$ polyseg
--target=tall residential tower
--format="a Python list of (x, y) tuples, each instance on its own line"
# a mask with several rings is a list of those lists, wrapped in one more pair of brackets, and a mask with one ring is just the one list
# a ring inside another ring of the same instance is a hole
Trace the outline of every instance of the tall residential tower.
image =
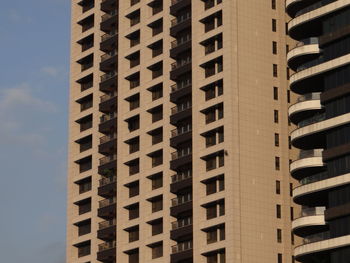
[[(294, 239), (291, 233), (293, 217), (298, 217), (298, 210), (292, 203), (292, 191), (298, 182), (289, 176), (289, 162), (297, 158), (291, 148), (289, 133), (295, 128), (288, 120), (288, 108), (295, 98), (288, 90), (288, 78), (291, 73), (287, 67), (287, 52), (297, 42), (287, 37), (286, 23), (290, 18), (286, 13), (284, 0), (72, 0), (71, 75), (68, 193), (67, 263), (153, 263), (291, 263)], [(302, 132), (292, 132), (292, 143), (309, 150), (323, 148), (324, 140), (312, 140)], [(309, 86), (298, 80), (306, 77), (302, 70), (292, 78), (292, 89), (302, 94), (323, 89), (322, 84)], [(310, 29), (306, 30), (295, 22), (294, 30), (290, 25), (290, 32), (295, 39), (308, 38)], [(289, 62), (293, 69), (315, 55), (313, 51), (310, 57), (290, 55)], [(332, 117), (331, 123), (316, 127), (322, 137), (326, 126), (339, 124), (345, 120)], [(291, 3), (288, 11), (293, 17), (302, 7)], [(290, 110), (293, 122), (298, 122), (305, 117)], [(321, 26), (318, 12), (316, 25)], [(335, 67), (334, 60), (326, 68)], [(335, 63), (344, 63), (342, 58)], [(325, 71), (323, 65), (318, 72)], [(312, 203), (311, 206), (325, 206)]]

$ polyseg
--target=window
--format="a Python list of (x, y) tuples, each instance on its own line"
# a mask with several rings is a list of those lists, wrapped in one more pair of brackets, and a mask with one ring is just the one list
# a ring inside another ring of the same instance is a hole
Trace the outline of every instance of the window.
[(76, 102), (80, 104), (80, 110), (81, 112), (86, 110), (92, 107), (93, 105), (93, 95), (91, 94), (89, 95), (88, 95), (76, 101)]
[(148, 46), (152, 51), (152, 56), (153, 58), (157, 56), (162, 54), (163, 52), (163, 40), (160, 40)]
[(91, 128), (92, 126), (92, 116), (91, 114), (89, 115), (84, 117), (78, 120), (77, 121), (77, 122), (80, 126), (80, 132), (82, 132), (86, 130)]
[(208, 17), (207, 17), (200, 21), (204, 24), (204, 29), (205, 33), (210, 31), (222, 25), (222, 11), (220, 11), (218, 12), (213, 14)]
[(163, 0), (156, 0), (158, 1), (154, 1), (150, 4), (149, 4), (152, 9), (152, 15), (158, 14), (159, 12), (163, 11)]
[(280, 157), (275, 157), (275, 170), (280, 170)]
[(278, 110), (274, 110), (274, 123), (278, 123), (279, 121), (279, 115)]
[(275, 11), (276, 7), (276, 0), (271, 0), (271, 5), (273, 10), (274, 9)]
[(209, 254), (205, 255), (207, 259), (206, 263), (224, 263), (226, 262), (225, 255), (225, 249), (222, 249), (220, 250), (208, 253)]
[(276, 180), (276, 194), (280, 195), (281, 193), (281, 185), (280, 181)]
[(224, 153), (225, 152), (221, 151), (210, 155), (203, 158), (205, 160), (206, 164), (206, 170), (208, 171), (224, 166)]
[(152, 175), (148, 178), (151, 180), (152, 186), (152, 190), (154, 190), (162, 187), (163, 185), (163, 175), (162, 173), (158, 173), (153, 175)]
[(278, 100), (278, 87), (273, 87), (273, 96), (274, 100)]
[(93, 14), (89, 16), (78, 22), (78, 23), (81, 27), (83, 33), (84, 32), (88, 30), (93, 27), (94, 27), (94, 16)]
[(280, 146), (279, 145), (279, 135), (280, 134), (276, 133), (274, 135), (274, 142), (276, 147)]
[(82, 92), (88, 89), (93, 87), (93, 74), (91, 74), (77, 81), (80, 85), (81, 92)]
[(277, 23), (276, 19), (272, 19), (272, 30), (273, 32), (277, 32)]
[(290, 207), (290, 219), (293, 220), (294, 220), (294, 208), (292, 207)]
[(79, 165), (79, 172), (82, 173), (92, 169), (92, 156), (87, 156), (89, 157), (86, 157), (75, 162)]
[(93, 67), (93, 54), (92, 54), (90, 55), (89, 55), (77, 61), (81, 66), (81, 70), (82, 72), (92, 67)]
[(140, 141), (139, 137), (134, 137), (136, 138), (133, 138), (125, 142), (129, 145), (129, 154), (135, 153), (135, 152), (139, 151), (140, 145)]
[(91, 221), (89, 218), (88, 220), (82, 221), (76, 224), (76, 225), (78, 229), (78, 236), (81, 236), (87, 234), (91, 232)]
[(160, 242), (158, 243), (157, 243), (149, 245), (150, 249), (151, 247), (152, 253), (152, 259), (158, 258), (163, 256), (163, 244), (164, 243)]
[(152, 206), (152, 213), (153, 213), (163, 210), (163, 196), (157, 196), (159, 197), (155, 197), (149, 200), (151, 202)]
[(139, 217), (139, 203), (138, 203), (131, 205), (125, 209), (128, 209), (129, 213), (129, 220), (131, 220)]
[(217, 50), (221, 49), (223, 46), (223, 42), (222, 35), (220, 32), (220, 34), (213, 37), (201, 43), (202, 46), (204, 46), (205, 55), (211, 54)]
[(133, 47), (139, 44), (140, 44), (140, 30), (138, 30), (132, 33), (125, 37), (128, 38), (130, 41), (130, 47)]
[(273, 77), (278, 77), (278, 69), (277, 64), (273, 64)]
[(78, 211), (79, 215), (84, 214), (91, 211), (91, 198), (87, 198), (87, 199), (82, 200), (76, 203), (76, 204), (78, 207)]
[(290, 91), (291, 90), (287, 90), (287, 101), (289, 104), (291, 100)]
[(79, 187), (79, 194), (81, 194), (87, 192), (91, 190), (91, 177), (90, 177), (83, 179), (77, 182), (77, 184)]
[(206, 211), (206, 216), (208, 220), (216, 217), (225, 215), (225, 205), (224, 200), (218, 200), (218, 201), (205, 205)]
[(163, 75), (163, 62), (161, 62), (154, 64), (147, 68), (152, 72), (152, 79), (158, 78), (159, 77)]
[(140, 104), (140, 94), (138, 93), (126, 99), (129, 103), (129, 110), (131, 111), (137, 108), (139, 108)]
[(290, 78), (290, 69), (288, 68), (286, 68), (286, 75), (288, 81)]
[(201, 88), (205, 93), (205, 100), (207, 101), (214, 98), (222, 95), (223, 93), (223, 81), (222, 79), (220, 80), (215, 82)]
[(94, 0), (83, 0), (85, 1), (81, 1), (78, 3), (82, 8), (82, 13), (84, 13), (93, 8), (94, 6)]
[(163, 97), (163, 84), (161, 83), (159, 84), (158, 84), (148, 89), (152, 94), (152, 101), (154, 101), (158, 99)]
[(140, 0), (130, 0), (130, 6), (132, 6), (140, 2)]
[(163, 106), (161, 105), (162, 106), (158, 106), (149, 110), (148, 112), (151, 113), (152, 117), (152, 123), (156, 122), (163, 119)]
[(211, 123), (215, 121), (223, 118), (223, 102), (212, 107), (206, 109), (202, 112), (205, 114), (205, 120), (206, 124), (207, 124)]
[(89, 241), (85, 241), (87, 242), (78, 243), (80, 244), (75, 245), (78, 249), (78, 258), (83, 257), (89, 255), (90, 255), (91, 251), (91, 242)]
[(220, 57), (215, 59), (205, 63), (206, 64), (204, 64), (200, 66), (204, 69), (205, 77), (206, 78), (210, 77), (223, 71), (223, 60), (222, 56)]
[(160, 20), (155, 21), (148, 25), (148, 27), (150, 27), (152, 31), (152, 36), (155, 36), (163, 32), (163, 19), (158, 19)]
[(137, 248), (138, 249), (134, 249), (130, 251), (127, 251), (126, 254), (128, 254), (128, 263), (139, 263), (139, 249)]
[(282, 254), (280, 253), (278, 253), (277, 257), (278, 261), (277, 259), (278, 263), (282, 263), (283, 262), (282, 259)]
[(223, 127), (220, 127), (216, 129), (205, 133), (203, 136), (205, 137), (206, 145), (206, 147), (209, 147), (223, 142), (224, 140), (224, 131)]
[(126, 59), (128, 59), (130, 64), (130, 68), (132, 68), (138, 66), (140, 63), (140, 51), (138, 51), (134, 53), (127, 56)]
[(90, 136), (87, 136), (76, 141), (77, 144), (79, 144), (79, 148), (80, 152), (83, 152), (87, 150), (92, 148), (92, 135), (88, 135)]
[(160, 219), (154, 220), (148, 223), (151, 225), (152, 231), (152, 236), (153, 236), (163, 233), (163, 220), (161, 217)]
[(129, 188), (129, 198), (131, 198), (135, 196), (139, 195), (139, 181), (134, 181), (136, 182), (133, 182), (125, 186)]
[(292, 149), (291, 136), (288, 136), (288, 145), (289, 149)]
[(225, 240), (225, 225), (220, 225), (213, 228), (206, 230), (207, 234), (207, 244), (209, 244), (224, 240)]
[(138, 87), (140, 84), (140, 73), (138, 72), (134, 74), (130, 76), (129, 75), (126, 79), (129, 81), (130, 89), (132, 89)]
[(139, 129), (140, 121), (139, 115), (132, 117), (126, 120), (126, 121), (128, 125), (129, 132), (131, 132)]
[(140, 9), (137, 10), (127, 15), (126, 17), (129, 18), (130, 22), (130, 25), (131, 27), (139, 23), (140, 21)]
[(163, 141), (163, 128), (159, 128), (154, 130), (153, 130), (148, 133), (148, 134), (152, 136), (152, 145), (154, 145)]
[(276, 207), (276, 216), (277, 218), (281, 218), (281, 205), (277, 204)]
[(132, 227), (126, 230), (128, 232), (129, 236), (129, 243), (134, 242), (139, 240), (139, 226), (134, 226), (136, 227)]
[(224, 190), (224, 175), (220, 175), (212, 179), (210, 179), (204, 182), (206, 186), (206, 194), (208, 195), (216, 193)]
[(130, 176), (135, 174), (139, 173), (139, 159), (136, 159), (131, 161), (127, 164), (129, 167), (129, 174)]
[(282, 230), (281, 229), (277, 229), (277, 241), (278, 243), (282, 243)]
[(151, 158), (152, 162), (152, 168), (163, 164), (163, 152), (164, 151), (160, 150), (149, 154), (147, 155)]
[(290, 192), (289, 190), (290, 194), (290, 197), (294, 196), (293, 195), (293, 183), (290, 183), (290, 188), (289, 186), (290, 190), (289, 188)]
[(277, 54), (277, 43), (278, 42), (274, 41), (272, 43), (272, 52), (273, 54)]

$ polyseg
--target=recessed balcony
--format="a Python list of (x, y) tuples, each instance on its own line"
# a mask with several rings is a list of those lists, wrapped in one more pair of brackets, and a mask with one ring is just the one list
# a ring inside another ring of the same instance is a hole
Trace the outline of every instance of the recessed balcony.
[(102, 218), (111, 219), (115, 218), (116, 212), (116, 198), (114, 195), (114, 197), (101, 200), (100, 202), (99, 200), (98, 216)]
[(177, 34), (182, 31), (186, 29), (191, 27), (191, 14), (189, 11), (187, 14), (183, 15), (172, 20), (171, 21), (170, 34), (172, 37), (176, 37)]
[(116, 31), (112, 31), (112, 32), (102, 35), (100, 45), (100, 50), (101, 50), (105, 52), (109, 52), (115, 49), (117, 45), (118, 41), (118, 32)]
[(171, 15), (175, 16), (178, 11), (188, 6), (191, 6), (191, 0), (171, 0), (170, 13)]
[(102, 0), (101, 3), (101, 10), (105, 12), (111, 12), (116, 9), (117, 4), (117, 0)]
[(299, 235), (297, 236), (303, 237), (320, 232), (327, 231), (328, 227), (325, 222), (325, 220), (324, 213), (326, 208), (324, 207), (314, 207), (310, 208), (303, 208), (300, 213), (299, 217), (292, 221), (292, 227), (294, 234)]
[(192, 174), (189, 170), (188, 172), (181, 173), (173, 175), (171, 178), (171, 180), (170, 191), (175, 194), (176, 193), (184, 189), (189, 188), (192, 186)]
[(181, 120), (191, 117), (192, 113), (192, 106), (191, 102), (187, 102), (189, 103), (184, 103), (173, 107), (171, 110), (170, 123), (174, 125)]
[(183, 143), (192, 139), (192, 129), (191, 125), (187, 125), (187, 126), (177, 128), (172, 130), (171, 132), (170, 145), (171, 147), (175, 147), (182, 143)]
[(99, 227), (97, 233), (97, 237), (102, 240), (107, 241), (111, 240), (115, 240), (116, 234), (116, 219), (111, 219), (113, 220), (107, 220), (99, 223)]
[(116, 241), (109, 241), (111, 242), (107, 242), (100, 244), (99, 243), (97, 255), (97, 260), (104, 262), (116, 262)]
[(112, 130), (116, 127), (117, 121), (117, 114), (116, 112), (112, 112), (108, 114), (104, 114), (100, 117), (99, 132), (103, 133), (107, 133)]
[(176, 151), (171, 154), (170, 169), (175, 170), (181, 166), (183, 166), (192, 162), (192, 150), (190, 149), (186, 149), (184, 150), (180, 150)]
[(170, 57), (175, 59), (178, 54), (182, 53), (191, 49), (191, 37), (189, 34), (187, 38), (182, 38), (178, 40), (175, 40), (171, 42)]
[(191, 211), (192, 209), (192, 194), (186, 194), (172, 199), (171, 201), (171, 205), (170, 212), (171, 216), (176, 217), (180, 214)]
[(104, 95), (100, 97), (99, 111), (106, 113), (110, 113), (111, 112), (116, 111), (117, 96), (117, 92), (111, 92), (109, 93)]
[(192, 85), (191, 81), (187, 81), (189, 82), (179, 84), (175, 84), (170, 87), (170, 101), (174, 103), (181, 97), (191, 94), (192, 90)]
[(187, 241), (181, 242), (176, 245), (172, 246), (171, 257), (171, 263), (177, 263), (193, 258), (193, 244), (192, 240)]
[(117, 73), (114, 71), (107, 73), (101, 76), (100, 85), (99, 83), (100, 91), (107, 92), (111, 92), (116, 91), (117, 81)]
[(118, 21), (117, 14), (118, 16), (118, 12), (117, 10), (113, 10), (103, 15), (101, 19), (100, 29), (105, 32), (107, 31), (111, 31), (114, 27), (115, 28)]
[(311, 37), (313, 38), (309, 38), (301, 40), (296, 46), (296, 47), (290, 50), (287, 55), (288, 66), (292, 69), (295, 70), (304, 63), (305, 63), (310, 60), (311, 60), (320, 55), (320, 51), (318, 38), (316, 37)]
[(300, 180), (305, 177), (311, 174), (314, 174), (320, 172), (325, 169), (325, 167), (322, 158), (322, 153), (323, 149), (317, 149), (313, 150), (301, 150), (298, 159), (294, 161), (290, 164), (290, 170), (291, 174), (295, 179)]
[(183, 240), (187, 238), (193, 234), (193, 230), (192, 217), (185, 217), (187, 218), (178, 219), (178, 220), (171, 223), (172, 229), (171, 227), (170, 237), (172, 240), (179, 241)]
[(115, 169), (116, 167), (116, 165), (117, 155), (116, 154), (110, 155), (100, 158), (99, 162), (100, 161), (99, 165), (98, 170), (100, 174), (103, 174), (103, 170), (104, 171), (111, 169)]
[(105, 155), (114, 153), (116, 148), (116, 143), (117, 135), (116, 133), (112, 133), (104, 136), (100, 138), (99, 151), (99, 153), (105, 154)]
[(171, 65), (170, 78), (175, 81), (176, 81), (179, 76), (191, 71), (191, 67), (192, 63), (190, 56), (189, 58), (176, 62), (172, 63)]
[(295, 124), (301, 123), (304, 120), (308, 120), (314, 116), (316, 115), (319, 116), (318, 114), (323, 113), (323, 107), (320, 100), (321, 93), (309, 93), (298, 98), (296, 103), (290, 106), (288, 110), (290, 120)]
[(117, 51), (115, 50), (111, 50), (113, 51), (108, 52), (105, 54), (101, 56), (100, 69), (102, 71), (106, 72), (115, 71), (117, 66), (116, 66), (118, 61), (117, 60)]
[(111, 176), (100, 179), (99, 182), (98, 194), (99, 196), (108, 197), (115, 196), (116, 190), (116, 176)]

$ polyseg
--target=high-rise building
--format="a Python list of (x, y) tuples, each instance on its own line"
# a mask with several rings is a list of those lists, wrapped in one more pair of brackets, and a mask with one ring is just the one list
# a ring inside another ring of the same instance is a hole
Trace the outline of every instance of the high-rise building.
[[(71, 74), (68, 191), (67, 263), (117, 262), (122, 263), (225, 263), (291, 263), (294, 239), (291, 233), (293, 217), (297, 217), (298, 209), (292, 203), (292, 191), (298, 182), (289, 176), (289, 162), (295, 158), (288, 135), (294, 128), (288, 120), (288, 109), (294, 97), (288, 90), (289, 70), (287, 66), (287, 52), (297, 42), (287, 37), (286, 23), (290, 18), (286, 13), (284, 0), (72, 0)], [(295, 79), (298, 73), (292, 78), (292, 88), (302, 93), (315, 92), (322, 88), (321, 84), (312, 86), (310, 90)], [(291, 136), (294, 144), (308, 143), (308, 149), (323, 147), (313, 144), (324, 140), (299, 139), (295, 131)], [(307, 38), (309, 30), (297, 25), (290, 29), (294, 38)], [(293, 68), (304, 62), (304, 57), (295, 55), (288, 60)], [(301, 116), (290, 112), (294, 123), (300, 121)], [(289, 13), (297, 12), (290, 3)]]
[(302, 244), (295, 248), (294, 254), (297, 261), (306, 262), (345, 263), (350, 261), (350, 90), (350, 0), (301, 1), (297, 0), (287, 0), (286, 5), (287, 12), (293, 18), (288, 24), (290, 38), (300, 41), (298, 45), (288, 53), (288, 66), (296, 72), (290, 77), (290, 89), (299, 95), (298, 102), (289, 108), (289, 119), (298, 126), (291, 134), (291, 143), (300, 150), (299, 158), (290, 164), (291, 175), (300, 182), (300, 186), (293, 190), (293, 198), (296, 203), (302, 206), (301, 217), (293, 221), (293, 230), (296, 235), (304, 238)]

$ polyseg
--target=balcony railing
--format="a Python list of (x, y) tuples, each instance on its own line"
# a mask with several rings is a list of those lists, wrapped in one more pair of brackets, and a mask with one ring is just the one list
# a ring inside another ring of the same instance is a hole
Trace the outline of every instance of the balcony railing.
[(112, 72), (110, 72), (105, 74), (101, 76), (101, 82), (103, 82), (114, 77), (115, 75), (116, 77), (116, 72), (114, 71)]
[(172, 175), (171, 179), (172, 183), (180, 182), (181, 181), (185, 180), (189, 178), (192, 178), (192, 172), (193, 171), (189, 170), (185, 172), (183, 172), (179, 174)]
[(171, 64), (171, 70), (174, 70), (189, 64), (192, 62), (191, 59), (191, 57), (189, 57), (185, 59), (178, 62), (175, 62)]
[(113, 198), (104, 199), (100, 201), (99, 202), (99, 208), (102, 208), (116, 203), (116, 197), (111, 197)]
[(105, 114), (100, 117), (100, 123), (103, 123), (112, 119), (116, 117), (118, 115), (114, 112), (113, 112), (109, 114)]
[(319, 122), (324, 121), (326, 118), (326, 114), (324, 113), (319, 113), (321, 114), (317, 114), (313, 116), (298, 123), (298, 127), (300, 128)]
[(175, 48), (181, 45), (191, 41), (191, 37), (192, 36), (188, 35), (187, 36), (178, 40), (175, 40), (171, 42), (171, 48)]
[(322, 157), (322, 155), (323, 149), (313, 149), (311, 150), (301, 150), (299, 153), (299, 159), (302, 159), (314, 157)]
[(176, 245), (172, 246), (172, 254), (178, 253), (181, 252), (192, 249), (193, 242), (192, 241), (193, 240), (188, 241), (179, 243)]
[(99, 223), (99, 230), (100, 230), (113, 226), (117, 225), (116, 224), (116, 219), (114, 219), (105, 221)]
[(171, 160), (175, 160), (185, 156), (187, 156), (191, 154), (192, 154), (192, 149), (190, 148), (186, 148), (179, 150), (172, 153), (171, 154)]
[(110, 141), (115, 139), (117, 136), (117, 135), (118, 134), (114, 133), (112, 134), (111, 134), (104, 136), (100, 138), (100, 144), (103, 144)]
[(185, 194), (187, 195), (182, 195), (172, 199), (171, 201), (172, 207), (176, 206), (192, 201), (192, 194)]
[(117, 51), (115, 50), (112, 51), (101, 56), (101, 62), (103, 62), (110, 58), (111, 58), (116, 55), (117, 55)]
[(303, 185), (304, 185), (316, 182), (330, 178), (329, 177), (328, 172), (326, 171), (324, 172), (318, 173), (314, 175), (310, 176), (307, 177), (301, 180), (300, 179), (300, 184)]
[(300, 16), (304, 14), (312, 11), (322, 7), (338, 0), (327, 0), (325, 1), (320, 1), (308, 6), (307, 7), (302, 9), (296, 13), (295, 17), (296, 17)]
[(172, 130), (171, 133), (171, 138), (177, 137), (178, 136), (192, 131), (192, 126), (193, 125), (189, 124), (188, 125), (177, 128)]
[(113, 31), (109, 33), (107, 33), (101, 36), (101, 42), (105, 41), (115, 36), (116, 36), (117, 32), (118, 31)]
[(298, 97), (297, 102), (301, 102), (315, 100), (320, 100), (320, 97), (321, 93), (310, 93), (306, 94), (302, 96)]
[(172, 20), (171, 21), (171, 25), (172, 27), (177, 25), (185, 21), (190, 19), (191, 18), (191, 14), (189, 13), (185, 13), (187, 14), (182, 15), (179, 17)]
[(117, 155), (115, 154), (113, 155), (107, 156), (100, 158), (100, 165), (103, 165), (116, 160), (117, 159)]
[(171, 91), (172, 93), (182, 89), (185, 88), (190, 87), (192, 84), (190, 80), (188, 82), (179, 84), (175, 84), (171, 86)]
[(171, 223), (172, 227), (172, 230), (174, 230), (187, 226), (192, 225), (192, 217), (187, 217), (189, 218), (180, 219)]
[(116, 15), (118, 13), (116, 12), (118, 11), (114, 10), (109, 13), (104, 14), (101, 19), (102, 19), (102, 23), (103, 22)]
[(99, 244), (98, 248), (99, 252), (114, 248), (116, 247), (116, 241), (109, 241), (111, 242), (107, 242), (100, 244)]
[(299, 217), (315, 216), (318, 215), (324, 215), (324, 210), (325, 212), (326, 207), (312, 207), (310, 208), (305, 208), (300, 211), (300, 213)]
[(112, 93), (104, 95), (100, 97), (100, 101), (101, 103), (106, 101), (112, 98), (116, 97), (117, 93), (116, 92), (112, 92)]
[(308, 236), (303, 239), (303, 244), (308, 244), (325, 240), (330, 239), (330, 232), (328, 231), (324, 231), (326, 232), (323, 232)]
[(107, 185), (111, 183), (117, 182), (116, 181), (116, 176), (112, 176), (104, 178), (103, 178), (99, 180), (99, 183), (100, 187)]
[(175, 106), (171, 109), (171, 114), (173, 115), (186, 110), (191, 108), (192, 106), (192, 105), (191, 101), (186, 102), (188, 103), (183, 103), (179, 105)]

